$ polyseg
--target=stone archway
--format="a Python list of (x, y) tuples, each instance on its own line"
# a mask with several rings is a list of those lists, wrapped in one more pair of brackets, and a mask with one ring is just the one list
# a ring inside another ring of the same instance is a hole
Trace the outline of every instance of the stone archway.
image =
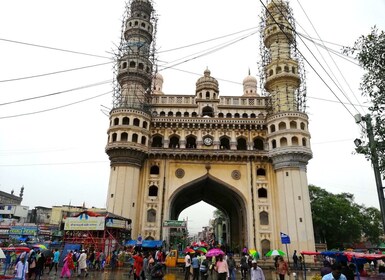
[(230, 245), (235, 245), (242, 246), (248, 242), (246, 221), (247, 217), (246, 213), (245, 200), (239, 192), (232, 186), (209, 174), (205, 175), (179, 187), (175, 193), (170, 197), (170, 207), (169, 216), (170, 220), (176, 220), (181, 212), (185, 209), (201, 201), (205, 202), (219, 209), (228, 217), (229, 221)]

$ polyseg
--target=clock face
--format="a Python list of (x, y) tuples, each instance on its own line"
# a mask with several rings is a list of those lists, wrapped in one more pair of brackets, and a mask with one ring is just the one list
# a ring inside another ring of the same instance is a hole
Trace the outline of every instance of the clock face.
[(203, 138), (205, 139), (203, 140), (205, 145), (209, 146), (212, 145), (213, 141), (212, 138), (208, 137), (205, 137), (207, 138)]

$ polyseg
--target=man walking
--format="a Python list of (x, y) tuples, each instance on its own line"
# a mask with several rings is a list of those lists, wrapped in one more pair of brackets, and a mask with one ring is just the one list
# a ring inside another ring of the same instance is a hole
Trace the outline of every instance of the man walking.
[(50, 267), (48, 275), (50, 273), (53, 267), (55, 267), (55, 275), (57, 275), (58, 265), (60, 257), (60, 253), (58, 249), (56, 248), (53, 255), (53, 260)]

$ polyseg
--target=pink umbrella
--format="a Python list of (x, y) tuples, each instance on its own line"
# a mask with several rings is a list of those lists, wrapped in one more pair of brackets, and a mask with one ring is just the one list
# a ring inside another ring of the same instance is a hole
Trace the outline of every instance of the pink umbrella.
[(210, 249), (208, 252), (207, 250), (206, 257), (210, 257), (222, 255), (226, 255), (225, 254), (221, 249), (217, 248), (212, 248), (214, 249)]

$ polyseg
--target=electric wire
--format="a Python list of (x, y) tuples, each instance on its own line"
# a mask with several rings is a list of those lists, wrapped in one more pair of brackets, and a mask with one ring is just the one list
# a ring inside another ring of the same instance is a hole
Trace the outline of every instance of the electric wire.
[(18, 114), (17, 115), (1, 116), (0, 119), (7, 119), (11, 118), (20, 117), (24, 116), (37, 114), (41, 113), (55, 110), (81, 103), (87, 101), (103, 96), (109, 94), (113, 92), (111, 91), (108, 92), (94, 96), (81, 100), (63, 105), (46, 109), (43, 110), (26, 113)]
[[(316, 74), (326, 86), (332, 93), (340, 102), (352, 117), (355, 117), (342, 101), (334, 91), (322, 77), (314, 67), (302, 53), (298, 48), (298, 51), (304, 59)], [(266, 11), (268, 13), (275, 23), (280, 29), (285, 36), (290, 40), (290, 39), (282, 27), (275, 19), (262, 0), (259, 0), (261, 4), (262, 4)], [(302, 41), (309, 51), (313, 56), (318, 63), (323, 69), (327, 74), (328, 74), (324, 67), (320, 63), (313, 53), (306, 44)], [(273, 0), (273, 4), (277, 6), (275, 2)], [(280, 10), (281, 14), (283, 13)], [(278, 8), (280, 11), (279, 7)], [(329, 77), (330, 79), (330, 74)]]
[(112, 58), (110, 57), (98, 55), (82, 52), (69, 50), (58, 48), (46, 46), (35, 44), (24, 42), (18, 41), (2, 38), (0, 38), (0, 41), (3, 41), (12, 43), (25, 45), (35, 47), (48, 49), (58, 51), (65, 52), (82, 55), (95, 57), (100, 58), (109, 59), (111, 60)]
[(0, 103), (0, 106), (8, 105), (16, 103), (28, 101), (37, 99), (49, 97), (62, 94), (65, 93), (83, 89), (101, 85), (111, 83), (112, 81), (113, 80), (109, 80), (105, 81), (88, 85), (70, 89), (68, 90), (61, 91), (48, 94), (44, 95), (38, 96), (22, 99), (11, 101), (3, 103)]
[[(350, 85), (347, 81), (344, 75), (334, 59), (333, 58), (329, 52), (326, 53), (328, 53), (330, 58), (333, 62), (339, 73), (343, 79), (345, 83), (354, 97), (357, 103), (361, 105), (360, 106), (364, 113), (366, 112), (363, 109), (362, 105), (358, 99), (356, 95), (352, 89)], [(300, 2), (300, 0), (297, 0), (298, 3), (302, 10), (312, 27), (319, 39), (322, 44), (323, 45), (324, 45), (323, 41), (308, 15), (307, 14)], [(343, 94), (350, 103), (352, 103), (349, 98), (343, 90), (342, 92)], [(356, 107), (354, 106), (353, 106), (357, 113), (360, 113)], [(334, 77), (336, 78), (333, 72), (332, 72)], [(320, 53), (322, 58), (323, 58), (322, 54), (319, 52)], [(320, 50), (316, 47), (318, 51)], [(327, 62), (324, 59), (325, 63)], [(343, 87), (340, 84), (341, 88)], [(328, 68), (330, 69), (329, 65)]]
[(31, 76), (22, 77), (9, 79), (4, 80), (0, 80), (0, 83), (9, 82), (19, 81), (22, 80), (35, 78), (52, 75), (57, 74), (80, 70), (106, 65), (112, 63), (112, 61), (110, 62), (97, 64), (80, 67), (64, 70), (57, 71), (43, 74), (39, 74)]

